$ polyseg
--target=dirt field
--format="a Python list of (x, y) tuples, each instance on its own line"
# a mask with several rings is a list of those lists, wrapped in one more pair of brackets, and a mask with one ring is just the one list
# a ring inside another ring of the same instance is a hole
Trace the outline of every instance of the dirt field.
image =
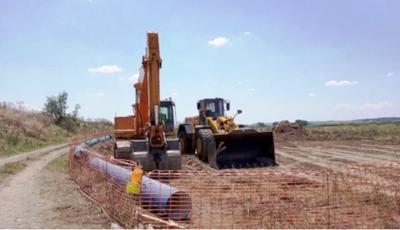
[[(333, 228), (368, 228), (372, 227), (385, 228), (396, 228), (400, 226), (400, 205), (398, 198), (400, 175), (400, 145), (377, 144), (365, 141), (361, 142), (326, 141), (322, 142), (310, 141), (278, 143), (276, 147), (276, 155), (279, 167), (246, 169), (245, 173), (255, 173), (250, 176), (239, 176), (227, 174), (223, 176), (218, 176), (218, 171), (202, 163), (193, 155), (183, 155), (183, 169), (210, 173), (211, 175), (203, 174), (173, 182), (178, 187), (183, 187), (191, 192), (193, 205), (202, 208), (194, 210), (192, 222), (188, 226), (230, 227), (297, 228), (323, 228), (329, 226)], [(237, 215), (243, 205), (249, 210), (256, 206), (252, 214)], [(326, 183), (326, 178), (322, 172), (326, 172), (335, 177)], [(327, 188), (330, 195), (330, 203), (326, 204)], [(262, 198), (253, 194), (264, 194)], [(231, 211), (221, 211), (222, 207)], [(320, 218), (328, 216), (329, 220)], [(186, 187), (185, 183), (191, 184)]]
[[(275, 169), (322, 169), (339, 170), (345, 164), (357, 163), (364, 164), (378, 164), (387, 163), (400, 160), (400, 145), (378, 144), (376, 143), (356, 141), (302, 141), (298, 142), (276, 143), (276, 156), (279, 166)], [(212, 168), (202, 163), (193, 155), (183, 155), (183, 169), (188, 170), (204, 170), (217, 171)], [(255, 169), (259, 171), (263, 169)]]

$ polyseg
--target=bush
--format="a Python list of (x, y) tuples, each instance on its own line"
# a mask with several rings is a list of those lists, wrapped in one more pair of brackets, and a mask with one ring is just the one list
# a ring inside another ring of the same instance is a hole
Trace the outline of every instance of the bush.
[(60, 127), (65, 129), (69, 132), (74, 133), (76, 132), (78, 127), (79, 127), (79, 120), (73, 117), (68, 115), (61, 121), (59, 125)]
[(6, 136), (7, 142), (8, 144), (12, 146), (16, 146), (19, 143), (20, 139), (19, 134), (17, 133), (12, 133)]
[(308, 125), (308, 121), (304, 120), (301, 120), (299, 119), (294, 122), (302, 126), (307, 126)]
[(51, 96), (52, 97), (47, 97), (47, 101), (45, 104), (45, 113), (52, 119), (55, 124), (60, 124), (62, 120), (66, 117), (67, 101), (68, 97), (68, 93), (66, 92), (61, 92), (57, 97)]

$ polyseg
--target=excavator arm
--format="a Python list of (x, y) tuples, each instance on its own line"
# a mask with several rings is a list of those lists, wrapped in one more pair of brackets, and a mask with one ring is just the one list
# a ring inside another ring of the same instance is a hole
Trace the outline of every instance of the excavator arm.
[[(160, 54), (158, 34), (154, 32), (147, 32), (147, 44), (145, 53), (142, 57), (142, 64), (139, 71), (139, 79), (134, 85), (136, 96), (134, 107), (134, 116), (116, 118), (116, 128), (122, 126), (126, 129), (119, 129), (119, 133), (126, 135), (128, 133), (131, 140), (116, 141), (116, 153), (124, 156), (128, 153), (134, 161), (142, 165), (145, 170), (149, 171), (155, 169), (164, 169), (173, 170), (181, 168), (181, 162), (179, 148), (179, 141), (175, 138), (167, 138), (164, 129), (164, 121), (160, 116), (160, 70), (162, 61)], [(127, 124), (129, 123), (130, 127), (124, 126), (123, 121)], [(171, 101), (169, 104), (172, 105)]]
[(159, 118), (160, 100), (160, 70), (162, 61), (160, 55), (158, 38), (158, 34), (150, 31), (147, 35), (147, 45), (145, 53), (142, 58), (142, 64), (140, 71), (138, 82), (134, 85), (136, 92), (136, 105), (135, 107), (139, 118), (136, 125), (140, 128), (140, 134), (147, 137), (149, 141), (149, 148), (161, 148), (165, 147), (164, 127)]

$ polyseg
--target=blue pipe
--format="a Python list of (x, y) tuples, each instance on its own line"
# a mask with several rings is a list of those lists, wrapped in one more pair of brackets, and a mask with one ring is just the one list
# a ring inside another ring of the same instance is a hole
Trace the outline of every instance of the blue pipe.
[(99, 138), (94, 138), (90, 140), (86, 141), (86, 144), (90, 147), (91, 147), (99, 143), (112, 139), (112, 136), (110, 135), (104, 135), (106, 136), (97, 137)]
[(87, 146), (91, 147), (99, 143), (107, 141), (112, 139), (112, 136), (110, 135), (105, 135), (100, 137), (91, 139), (74, 147), (74, 151), (73, 149), (74, 154), (78, 154)]
[[(188, 218), (191, 210), (191, 199), (187, 193), (161, 182), (150, 178), (146, 176), (142, 176), (140, 197), (142, 203), (145, 208), (149, 208), (164, 217), (165, 216), (174, 220), (180, 220)], [(119, 184), (126, 185), (130, 179), (132, 171), (122, 167), (113, 164), (99, 158), (91, 158), (89, 161), (90, 166), (94, 168), (99, 169), (106, 173)]]

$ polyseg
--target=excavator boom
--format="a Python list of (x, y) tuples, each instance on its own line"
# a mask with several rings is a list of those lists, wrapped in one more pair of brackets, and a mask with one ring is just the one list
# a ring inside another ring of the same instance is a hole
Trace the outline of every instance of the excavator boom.
[[(174, 138), (167, 138), (165, 132), (165, 120), (168, 116), (170, 121), (175, 119), (170, 117), (173, 115), (167, 111), (172, 111), (174, 105), (172, 101), (167, 101), (162, 105), (167, 106), (166, 109), (160, 110), (161, 101), (160, 100), (160, 70), (162, 61), (160, 55), (158, 34), (154, 32), (147, 32), (147, 44), (145, 52), (142, 58), (142, 64), (139, 71), (139, 79), (134, 85), (136, 96), (135, 104), (133, 106), (135, 115), (127, 117), (115, 117), (115, 136), (116, 134), (115, 156), (119, 158), (127, 158), (132, 159), (142, 165), (145, 170), (162, 169), (181, 169), (181, 163), (178, 139)], [(160, 120), (160, 113), (165, 111), (168, 113), (161, 116), (164, 120)], [(168, 129), (174, 128), (169, 124)]]

